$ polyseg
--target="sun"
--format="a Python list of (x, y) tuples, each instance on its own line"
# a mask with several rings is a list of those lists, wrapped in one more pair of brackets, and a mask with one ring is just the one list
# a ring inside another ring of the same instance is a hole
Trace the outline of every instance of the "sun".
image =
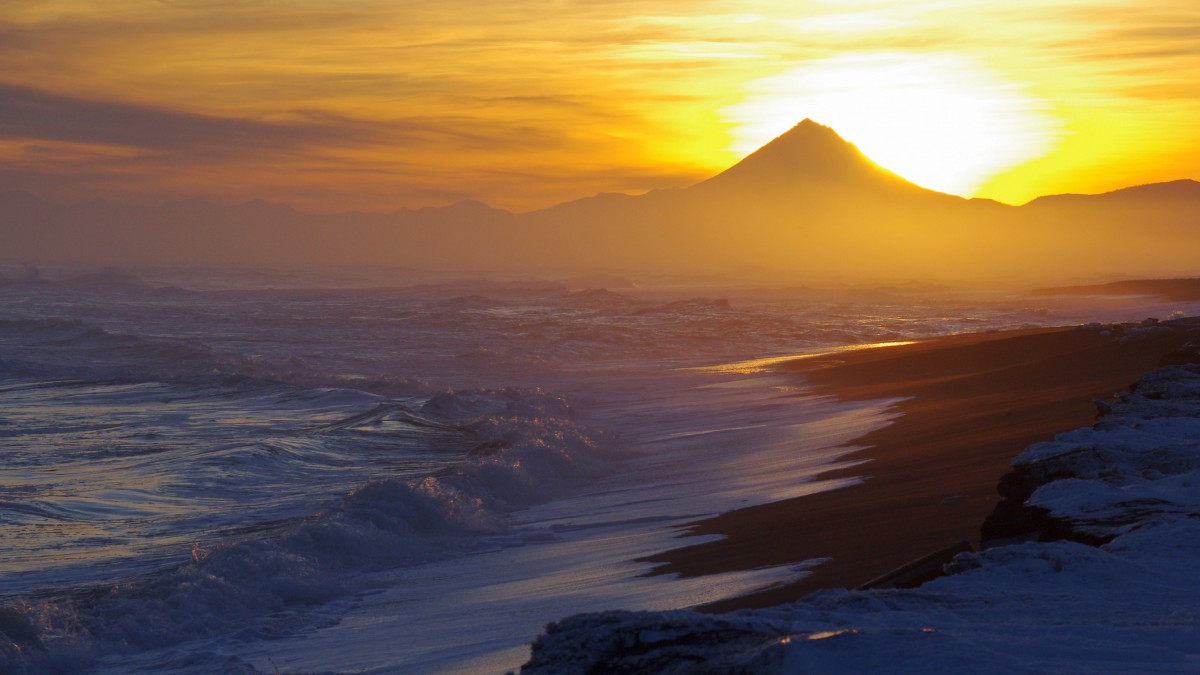
[(749, 84), (746, 100), (723, 111), (733, 127), (732, 151), (744, 156), (807, 117), (831, 127), (877, 163), (924, 187), (969, 197), (994, 175), (1048, 153), (1059, 134), (1059, 125), (1045, 105), (1016, 85), (999, 80), (994, 74), (968, 59), (951, 55), (878, 54), (844, 55), (821, 60)]

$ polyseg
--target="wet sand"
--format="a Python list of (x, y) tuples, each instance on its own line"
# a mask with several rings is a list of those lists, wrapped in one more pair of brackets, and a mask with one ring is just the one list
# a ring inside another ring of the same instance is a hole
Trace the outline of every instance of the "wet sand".
[(780, 604), (821, 588), (855, 587), (923, 555), (963, 540), (977, 545), (980, 525), (999, 500), (995, 487), (1013, 459), (1025, 446), (1092, 422), (1096, 417), (1095, 399), (1108, 400), (1189, 340), (1200, 338), (1196, 321), (1186, 321), (1107, 332), (1096, 328), (1038, 329), (952, 336), (899, 346), (832, 354), (787, 363), (780, 368), (800, 375), (820, 392), (845, 400), (906, 397), (896, 408), (903, 414), (889, 425), (857, 440), (868, 463), (824, 474), (820, 477), (863, 476), (863, 483), (837, 490), (734, 511), (694, 524), (690, 533), (725, 535), (723, 540), (668, 551), (646, 559), (660, 564), (656, 572), (692, 576), (828, 558), (801, 581), (702, 608), (713, 612)]

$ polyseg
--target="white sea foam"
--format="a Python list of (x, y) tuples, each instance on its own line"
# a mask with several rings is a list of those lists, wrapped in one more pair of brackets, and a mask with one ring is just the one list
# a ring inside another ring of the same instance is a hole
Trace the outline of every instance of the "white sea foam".
[[(840, 457), (854, 449), (848, 441), (885, 423), (890, 416), (885, 402), (847, 406), (824, 398), (800, 397), (787, 379), (766, 375), (726, 379), (718, 386), (694, 374), (680, 374), (656, 378), (652, 391), (629, 382), (628, 396), (640, 391), (641, 400), (623, 399), (619, 407), (610, 402), (591, 411), (596, 419), (624, 418), (629, 432), (621, 436), (623, 460), (612, 473), (599, 477), (578, 494), (513, 513), (507, 528), (484, 538), (490, 546), (465, 556), (412, 567), (374, 577), (384, 590), (364, 597), (335, 624), (290, 639), (240, 646), (216, 640), (193, 648), (235, 654), (260, 668), (279, 667), (290, 671), (367, 669), (381, 672), (500, 671), (517, 666), (526, 656), (525, 641), (546, 622), (564, 613), (616, 606), (649, 609), (695, 606), (801, 577), (807, 564), (688, 579), (646, 575), (653, 568), (635, 559), (675, 546), (686, 523), (729, 509), (834, 488), (853, 481), (816, 481), (816, 473), (838, 465)], [(364, 652), (340, 649), (349, 639), (373, 646)], [(642, 417), (641, 423), (627, 420), (632, 413)]]
[[(467, 453), (434, 477), (373, 477), (314, 515), (228, 533), (221, 540), (192, 546), (189, 559), (171, 568), (100, 586), (34, 599), (19, 599), (14, 607), (19, 623), (34, 635), (8, 649), (8, 668), (33, 672), (70, 671), (110, 654), (128, 654), (164, 647), (201, 636), (215, 636), (248, 625), (264, 636), (290, 628), (306, 611), (318, 617), (329, 611), (318, 607), (364, 588), (366, 572), (407, 567), (487, 547), (485, 536), (503, 531), (504, 517), (513, 508), (547, 500), (586, 480), (594, 472), (596, 445), (560, 399), (536, 392), (478, 390), (434, 397), (416, 410), (461, 448), (487, 448), (486, 452)], [(238, 454), (219, 448), (202, 461), (241, 465), (278, 472), (280, 457)], [(377, 408), (374, 415), (359, 415), (349, 427), (358, 432), (382, 419)], [(327, 427), (343, 431), (348, 427), (336, 423)], [(215, 499), (214, 490), (204, 490), (207, 499)]]

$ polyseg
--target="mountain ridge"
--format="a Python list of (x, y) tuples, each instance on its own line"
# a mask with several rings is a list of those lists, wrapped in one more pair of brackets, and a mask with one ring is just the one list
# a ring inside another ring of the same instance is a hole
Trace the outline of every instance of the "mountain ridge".
[(1119, 188), (1100, 193), (1065, 193), (1040, 196), (1026, 203), (1025, 206), (1057, 200), (1084, 198), (1097, 198), (1114, 199), (1131, 198), (1162, 197), (1178, 198), (1200, 197), (1200, 182), (1192, 179), (1177, 179), (1168, 181), (1149, 183)]
[(102, 197), (76, 202), (57, 201), (43, 198), (28, 190), (0, 191), (0, 208), (14, 203), (50, 205), (68, 208), (92, 203), (121, 208), (160, 208), (201, 207), (205, 209), (238, 209), (246, 211), (287, 210), (299, 215), (316, 217), (355, 214), (379, 216), (408, 216), (449, 211), (480, 213), (492, 212), (520, 216), (594, 200), (629, 200), (653, 195), (676, 194), (728, 181), (755, 182), (768, 185), (794, 182), (798, 179), (841, 180), (868, 177), (919, 191), (967, 201), (995, 203), (1018, 208), (1049, 200), (1174, 192), (1200, 193), (1200, 181), (1185, 178), (1128, 186), (1099, 193), (1058, 193), (1039, 196), (1023, 204), (1009, 204), (992, 199), (976, 197), (966, 198), (920, 186), (876, 163), (829, 126), (807, 118), (727, 168), (708, 178), (687, 186), (651, 190), (640, 194), (606, 192), (580, 197), (530, 211), (514, 212), (471, 198), (443, 205), (396, 209), (392, 211), (364, 211), (360, 210), (313, 213), (300, 210), (288, 203), (253, 198), (227, 204), (203, 195), (171, 199), (149, 205), (115, 202)]
[(695, 274), (727, 269), (769, 269), (782, 278), (958, 278), (991, 277), (1047, 279), (1094, 273), (1107, 263), (1124, 273), (1194, 273), (1200, 271), (1188, 252), (1200, 249), (1200, 182), (1185, 180), (1139, 186), (1093, 196), (1050, 196), (1019, 206), (950, 195), (920, 187), (875, 164), (831, 128), (806, 119), (722, 172), (685, 188), (655, 190), (639, 195), (604, 193), (524, 213), (511, 213), (474, 200), (387, 213), (304, 214), (287, 205), (252, 199), (230, 206), (202, 198), (145, 206), (104, 203), (54, 203), (26, 193), (0, 193), (0, 257), (16, 262), (70, 261), (112, 265), (142, 262), (203, 265), (219, 263), (274, 266), (360, 264), (395, 264), (478, 271), (648, 271)]

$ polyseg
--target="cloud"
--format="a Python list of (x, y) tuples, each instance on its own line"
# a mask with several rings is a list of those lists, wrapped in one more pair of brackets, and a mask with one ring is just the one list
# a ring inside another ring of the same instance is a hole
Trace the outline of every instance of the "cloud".
[(259, 197), (284, 198), (323, 210), (362, 208), (377, 210), (470, 197), (497, 203), (495, 195), (530, 194), (521, 201), (497, 202), (510, 207), (551, 203), (601, 190), (649, 188), (674, 183), (669, 176), (644, 175), (644, 167), (630, 166), (596, 169), (596, 152), (589, 164), (564, 173), (558, 159), (582, 145), (599, 149), (615, 143), (602, 135), (580, 138), (515, 114), (506, 120), (487, 117), (498, 106), (572, 109), (580, 102), (550, 97), (520, 97), (505, 101), (460, 99), (459, 114), (374, 120), (356, 119), (316, 109), (290, 110), (286, 119), (260, 119), (206, 114), (129, 102), (90, 99), (0, 82), (0, 183), (67, 200), (104, 196), (140, 202), (202, 194), (237, 200)]
[(262, 150), (266, 149), (362, 141), (369, 131), (347, 120), (321, 116), (314, 119), (277, 122), (207, 115), (131, 103), (82, 99), (12, 84), (0, 84), (0, 137), (32, 139), (130, 147), (163, 152), (175, 152), (225, 148)]
[(545, 148), (561, 143), (560, 136), (530, 123), (488, 121), (467, 115), (407, 117), (384, 120), (357, 119), (317, 109), (288, 110), (286, 119), (270, 120), (212, 115), (128, 102), (85, 99), (17, 85), (0, 83), (0, 139), (32, 140), (137, 149), (154, 153), (189, 156), (195, 159), (218, 159), (275, 152), (294, 153), (327, 149), (383, 148), (408, 149), (433, 146), (500, 150), (519, 146)]
[(1103, 104), (1105, 119), (1080, 128), (1168, 127), (1144, 111), (1144, 104), (1194, 112), (1200, 11), (1184, 0), (993, 0), (973, 3), (804, 0), (708, 0), (684, 4), (674, 0), (515, 0), (511, 2), (391, 0), (105, 0), (0, 0), (0, 146), (0, 168), (63, 180), (87, 179), (83, 187), (127, 180), (128, 191), (157, 189), (209, 191), (258, 190), (277, 196), (293, 180), (302, 196), (325, 194), (338, 206), (352, 201), (366, 205), (438, 201), (461, 192), (514, 209), (603, 191), (653, 188), (725, 165), (730, 127), (718, 111), (744, 101), (748, 84), (851, 50), (957, 54), (975, 58), (1070, 115), (1086, 101), (1091, 115)]

